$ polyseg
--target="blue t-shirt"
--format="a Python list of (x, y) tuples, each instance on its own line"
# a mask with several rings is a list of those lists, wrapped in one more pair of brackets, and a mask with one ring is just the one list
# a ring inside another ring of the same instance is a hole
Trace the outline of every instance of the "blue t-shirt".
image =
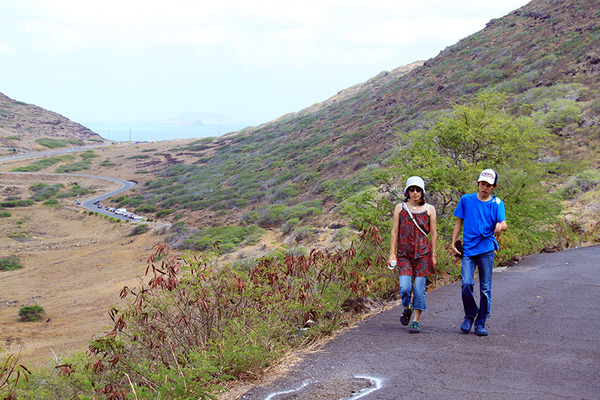
[(463, 254), (466, 256), (474, 256), (498, 249), (499, 247), (496, 239), (494, 235), (496, 224), (506, 220), (504, 201), (495, 196), (485, 202), (478, 199), (477, 193), (473, 193), (462, 196), (453, 215), (456, 217), (463, 219)]

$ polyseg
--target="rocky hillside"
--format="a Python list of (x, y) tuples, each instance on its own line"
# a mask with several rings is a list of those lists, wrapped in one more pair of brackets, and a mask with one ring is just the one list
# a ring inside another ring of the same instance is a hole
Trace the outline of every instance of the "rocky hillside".
[(69, 145), (90, 144), (104, 142), (104, 139), (87, 128), (68, 119), (56, 113), (39, 107), (14, 100), (0, 93), (0, 156), (15, 152), (24, 152), (46, 150), (50, 147), (58, 147)]
[[(482, 90), (497, 90), (508, 94), (515, 114), (519, 106), (527, 105), (527, 113), (563, 140), (563, 156), (586, 161), (598, 168), (600, 101), (597, 96), (600, 90), (600, 2), (592, 0), (534, 0), (526, 6), (487, 24), (486, 28), (445, 49), (435, 58), (392, 71), (381, 73), (367, 82), (341, 92), (329, 100), (255, 128), (213, 139), (206, 139), (176, 149), (170, 154), (153, 154), (154, 164), (149, 164), (153, 178), (132, 197), (119, 200), (122, 206), (161, 210), (161, 216), (166, 218), (186, 216), (202, 225), (219, 224), (259, 223), (264, 226), (277, 226), (287, 219), (296, 216), (301, 220), (308, 209), (318, 208), (326, 214), (333, 209), (339, 200), (369, 184), (364, 175), (371, 168), (385, 166), (388, 158), (397, 148), (398, 135), (424, 125), (442, 111)], [(183, 156), (196, 158), (193, 163), (185, 162)]]

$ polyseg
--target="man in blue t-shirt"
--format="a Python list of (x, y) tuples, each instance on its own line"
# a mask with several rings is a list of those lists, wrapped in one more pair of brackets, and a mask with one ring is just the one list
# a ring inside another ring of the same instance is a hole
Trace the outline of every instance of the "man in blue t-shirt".
[[(504, 202), (492, 194), (493, 189), (497, 186), (497, 173), (491, 169), (484, 169), (477, 180), (478, 192), (462, 196), (453, 215), (457, 218), (453, 232), (452, 249), (455, 255), (462, 255), (462, 297), (465, 314), (464, 320), (460, 327), (462, 333), (469, 333), (475, 322), (475, 333), (479, 336), (488, 336), (485, 323), (490, 312), (492, 276), (494, 253), (499, 247), (498, 242), (501, 232), (508, 229), (506, 219)], [(474, 274), (476, 266), (478, 268), (480, 288), (480, 307), (478, 308), (474, 296)], [(463, 247), (462, 252), (457, 249), (455, 244), (463, 228)]]

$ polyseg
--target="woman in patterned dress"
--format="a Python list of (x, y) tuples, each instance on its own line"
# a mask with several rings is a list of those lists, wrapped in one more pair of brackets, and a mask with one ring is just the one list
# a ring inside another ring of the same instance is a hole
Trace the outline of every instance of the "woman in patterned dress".
[[(419, 333), (421, 329), (420, 324), (421, 313), (427, 309), (425, 294), (427, 276), (434, 272), (437, 261), (436, 253), (437, 243), (437, 223), (435, 207), (425, 202), (425, 185), (423, 179), (414, 175), (407, 180), (404, 192), (405, 201), (395, 207), (393, 219), (393, 226), (391, 234), (391, 248), (388, 262), (390, 266), (397, 265), (399, 271), (400, 293), (404, 310), (400, 320), (403, 325), (408, 325), (412, 314), (413, 318), (410, 328), (410, 333)], [(415, 297), (411, 305), (411, 293)]]

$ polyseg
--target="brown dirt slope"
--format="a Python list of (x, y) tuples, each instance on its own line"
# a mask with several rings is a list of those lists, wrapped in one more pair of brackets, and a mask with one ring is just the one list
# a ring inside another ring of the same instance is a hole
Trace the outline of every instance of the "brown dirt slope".
[[(7, 209), (12, 216), (0, 219), (0, 255), (19, 257), (24, 267), (18, 270), (0, 272), (0, 351), (22, 355), (22, 361), (29, 365), (45, 363), (53, 357), (85, 349), (91, 337), (101, 332), (110, 324), (109, 309), (120, 302), (119, 293), (124, 285), (137, 285), (146, 268), (146, 258), (151, 254), (153, 245), (161, 241), (161, 236), (156, 230), (135, 236), (129, 236), (134, 227), (133, 223), (115, 223), (95, 215), (90, 215), (74, 205), (75, 199), (63, 200), (63, 207), (46, 207), (39, 204), (29, 207)], [(0, 184), (0, 191), (19, 192), (26, 199), (28, 187), (37, 181), (35, 176), (23, 176), (19, 179), (4, 176)], [(41, 322), (22, 322), (18, 315), (20, 307), (35, 304), (42, 306), (46, 314)], [(102, 180), (80, 180), (81, 185), (96, 188), (99, 194), (103, 191)], [(64, 183), (73, 178), (64, 177)], [(53, 182), (61, 180), (56, 177)]]

